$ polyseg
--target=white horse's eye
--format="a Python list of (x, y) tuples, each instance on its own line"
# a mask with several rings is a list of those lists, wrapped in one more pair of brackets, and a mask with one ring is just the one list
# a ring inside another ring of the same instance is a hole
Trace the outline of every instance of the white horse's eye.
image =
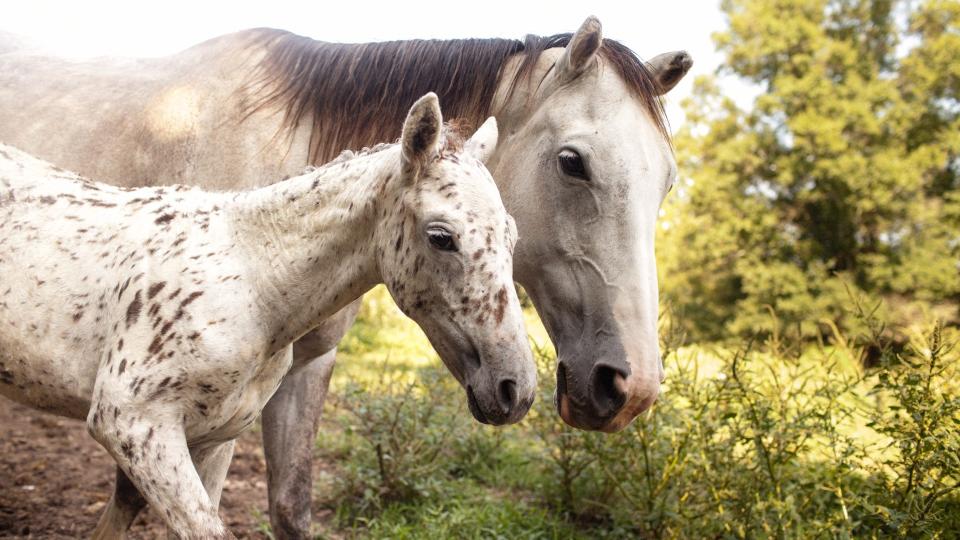
[(569, 149), (562, 149), (558, 155), (558, 165), (562, 173), (566, 175), (588, 181), (591, 180), (589, 176), (582, 158), (576, 151)]
[(427, 229), (427, 233), (428, 239), (432, 247), (442, 251), (458, 251), (458, 246), (457, 246), (453, 235), (445, 228), (438, 226), (434, 226)]

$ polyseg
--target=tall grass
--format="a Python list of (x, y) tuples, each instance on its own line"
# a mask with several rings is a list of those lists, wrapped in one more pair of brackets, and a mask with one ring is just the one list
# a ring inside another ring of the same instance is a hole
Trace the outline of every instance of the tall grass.
[[(479, 425), (465, 412), (463, 393), (433, 359), (399, 360), (403, 370), (373, 340), (360, 356), (378, 351), (382, 360), (337, 380), (329, 421), (340, 428), (323, 434), (319, 454), (335, 463), (335, 471), (317, 491), (337, 513), (337, 526), (349, 535), (381, 537), (535, 538), (554, 537), (727, 538), (890, 537), (954, 538), (960, 536), (960, 393), (955, 332), (934, 324), (899, 352), (877, 345), (883, 328), (862, 309), (864, 332), (855, 336), (834, 336), (828, 344), (800, 346), (772, 332), (761, 341), (713, 347), (683, 346), (682, 337), (664, 329), (668, 381), (656, 406), (619, 434), (609, 435), (572, 430), (561, 422), (552, 406), (555, 361), (552, 350), (537, 348), (542, 394), (526, 419), (516, 426), (493, 428)], [(862, 356), (881, 348), (876, 368), (861, 368)], [(397, 329), (383, 313), (377, 322), (388, 336)]]

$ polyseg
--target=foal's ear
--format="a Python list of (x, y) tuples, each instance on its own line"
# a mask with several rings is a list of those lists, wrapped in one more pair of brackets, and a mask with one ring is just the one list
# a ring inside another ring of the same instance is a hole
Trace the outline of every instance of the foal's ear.
[(693, 60), (690, 54), (685, 51), (676, 51), (661, 54), (648, 61), (647, 66), (656, 80), (659, 87), (659, 94), (662, 95), (670, 91), (685, 75), (693, 65)]
[(496, 148), (498, 138), (498, 126), (495, 117), (492, 116), (487, 119), (465, 144), (464, 151), (485, 164)]
[(438, 154), (442, 123), (442, 116), (437, 97), (435, 93), (430, 92), (416, 101), (409, 111), (402, 129), (401, 142), (403, 170), (415, 174)]
[(602, 29), (600, 21), (594, 16), (589, 16), (571, 38), (561, 57), (557, 62), (558, 76), (565, 81), (573, 80), (591, 66), (602, 44)]

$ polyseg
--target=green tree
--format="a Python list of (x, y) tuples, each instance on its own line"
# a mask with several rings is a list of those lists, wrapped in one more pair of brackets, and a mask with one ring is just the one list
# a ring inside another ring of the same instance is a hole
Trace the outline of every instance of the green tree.
[(721, 70), (755, 84), (760, 93), (750, 110), (742, 110), (723, 94), (713, 77), (701, 78), (686, 103), (687, 122), (676, 138), (682, 182), (666, 207), (660, 241), (664, 293), (694, 338), (718, 338), (730, 332), (741, 334), (770, 331), (776, 323), (810, 337), (826, 331), (825, 319), (852, 326), (846, 311), (849, 291), (886, 297), (900, 323), (910, 317), (898, 306), (922, 302), (955, 318), (960, 297), (960, 31), (960, 1), (932, 0), (920, 3), (885, 0), (723, 0), (730, 27), (713, 38), (727, 59)]

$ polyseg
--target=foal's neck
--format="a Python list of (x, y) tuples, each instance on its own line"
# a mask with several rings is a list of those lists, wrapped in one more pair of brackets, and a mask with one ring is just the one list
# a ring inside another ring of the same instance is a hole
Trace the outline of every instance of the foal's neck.
[(376, 232), (383, 215), (381, 204), (391, 184), (390, 180), (399, 171), (399, 148), (392, 147), (365, 155), (336, 161), (312, 172), (254, 191), (238, 195), (230, 213), (232, 229), (237, 244), (243, 251), (264, 327), (276, 339), (271, 345), (271, 354), (318, 325), (381, 281), (376, 254)]

